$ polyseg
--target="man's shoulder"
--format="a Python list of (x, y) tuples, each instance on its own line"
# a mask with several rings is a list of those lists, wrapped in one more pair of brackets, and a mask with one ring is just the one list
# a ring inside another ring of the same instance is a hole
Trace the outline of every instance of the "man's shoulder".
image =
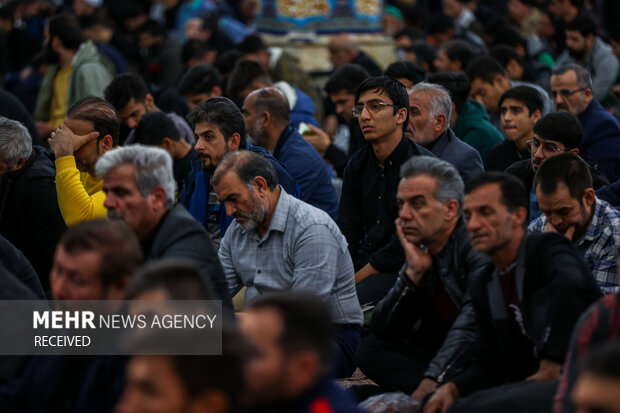
[(171, 235), (175, 235), (175, 238), (180, 237), (185, 237), (193, 234), (198, 237), (208, 239), (208, 236), (202, 225), (196, 221), (186, 208), (181, 204), (178, 203), (172, 207), (168, 213), (163, 219), (161, 230), (159, 232), (157, 238), (161, 238), (165, 239), (170, 237)]
[(605, 228), (609, 228), (611, 232), (616, 238), (620, 238), (620, 211), (615, 208), (610, 204), (602, 199), (596, 198), (596, 202), (600, 203), (600, 208), (601, 226)]
[(505, 172), (516, 176), (523, 179), (527, 176), (531, 169), (531, 159), (524, 159), (510, 165), (505, 171)]

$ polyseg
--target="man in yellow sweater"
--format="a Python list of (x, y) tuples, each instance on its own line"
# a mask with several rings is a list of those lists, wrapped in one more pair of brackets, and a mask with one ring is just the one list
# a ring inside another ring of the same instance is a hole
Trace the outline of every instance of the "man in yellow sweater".
[(76, 102), (68, 111), (63, 123), (50, 135), (49, 144), (55, 156), (56, 174), (56, 186), (60, 210), (67, 226), (71, 226), (86, 220), (98, 218), (105, 218), (107, 213), (104, 203), (106, 196), (102, 189), (102, 179), (96, 176), (94, 171), (97, 160), (106, 152), (117, 147), (119, 134), (120, 122), (113, 107), (103, 99), (95, 97), (87, 97)]

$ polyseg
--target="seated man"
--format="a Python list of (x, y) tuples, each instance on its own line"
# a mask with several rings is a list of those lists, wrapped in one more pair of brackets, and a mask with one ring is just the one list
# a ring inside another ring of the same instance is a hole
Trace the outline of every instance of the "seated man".
[(490, 122), (489, 116), (484, 107), (479, 103), (469, 98), (470, 83), (467, 77), (464, 73), (436, 73), (429, 75), (428, 80), (431, 83), (439, 84), (449, 91), (453, 103), (452, 114), (450, 121), (450, 126), (457, 137), (474, 148), (479, 152), (483, 162), (486, 162), (491, 149), (496, 145), (502, 142), (504, 138), (500, 131)]
[(199, 64), (188, 69), (181, 78), (177, 87), (179, 94), (184, 97), (189, 107), (190, 111), (195, 109), (201, 103), (212, 98), (222, 96), (222, 89), (223, 83), (222, 78), (218, 70), (214, 67), (208, 64)]
[(452, 104), (449, 93), (440, 85), (423, 82), (412, 87), (409, 91), (409, 99), (410, 103), (408, 124), (405, 134), (415, 142), (429, 150), (439, 158), (449, 162), (456, 167), (464, 182), (484, 172), (480, 155), (476, 150), (456, 137), (450, 127), (450, 121), (452, 110)]
[(385, 298), (378, 303), (372, 317), (373, 335), (364, 337), (358, 351), (357, 362), (362, 372), (386, 391), (401, 391), (410, 393), (419, 388), (414, 397), (420, 399), (435, 388), (442, 379), (454, 375), (462, 366), (453, 364), (454, 359), (473, 344), (474, 334), (470, 326), (474, 321), (473, 309), (466, 293), (468, 280), (490, 269), (491, 264), (487, 257), (473, 249), (468, 238), (461, 212), (464, 184), (455, 167), (439, 159), (421, 156), (412, 158), (401, 167), (402, 178), (398, 186), (397, 201), (399, 208), (399, 217), (396, 222), (396, 231), (406, 256), (406, 266)]
[(240, 321), (240, 330), (258, 350), (258, 356), (247, 364), (247, 382), (248, 386), (247, 407), (249, 411), (268, 411), (282, 409), (290, 410), (289, 406), (294, 406), (295, 411), (312, 412), (362, 413), (348, 393), (330, 380), (334, 350), (334, 337), (329, 321), (333, 320), (334, 314), (327, 305), (315, 297), (297, 292), (274, 293), (260, 298), (251, 304)]
[(618, 250), (617, 246), (620, 239), (620, 212), (604, 201), (597, 198), (592, 187), (592, 178), (586, 163), (573, 153), (556, 155), (542, 163), (534, 178), (534, 186), (539, 206), (543, 214), (529, 225), (530, 232), (558, 232), (564, 235), (575, 244), (591, 271), (594, 278), (604, 293), (612, 293), (620, 290), (617, 270)]
[(95, 164), (100, 157), (108, 151), (117, 147), (119, 134), (120, 123), (112, 106), (101, 98), (89, 97), (79, 101), (68, 110), (66, 118), (56, 131), (51, 133), (51, 137), (48, 142), (55, 156), (56, 176), (56, 186), (59, 207), (66, 225), (71, 226), (85, 220), (106, 217), (106, 211), (104, 204), (105, 194), (102, 190), (102, 178), (95, 174)]
[(103, 190), (107, 196), (105, 202), (109, 218), (122, 220), (130, 226), (140, 240), (145, 260), (150, 261), (165, 257), (177, 257), (190, 259), (197, 263), (205, 280), (213, 284), (219, 297), (225, 306), (231, 304), (227, 298), (226, 281), (212, 243), (203, 227), (195, 221), (183, 206), (179, 204), (174, 205), (175, 182), (172, 173), (172, 161), (170, 155), (162, 149), (137, 145), (133, 145), (120, 149), (111, 151), (100, 158), (96, 166), (97, 175), (103, 177)]
[(235, 66), (227, 81), (227, 95), (233, 99), (242, 102), (252, 92), (262, 88), (273, 87), (279, 90), (286, 98), (289, 107), (290, 117), (290, 122), (295, 129), (298, 129), (301, 123), (311, 124), (315, 126), (319, 126), (315, 117), (315, 105), (308, 95), (293, 85), (283, 81), (273, 82), (268, 73), (258, 62), (251, 60), (239, 60)]
[(334, 107), (334, 112), (345, 122), (344, 132), (340, 132), (334, 128), (332, 138), (324, 131), (309, 126), (313, 132), (302, 136), (328, 161), (332, 164), (339, 177), (342, 177), (345, 168), (350, 157), (360, 148), (366, 144), (359, 125), (352, 112), (354, 105), (355, 91), (360, 83), (370, 76), (366, 70), (359, 65), (349, 64), (338, 69), (330, 75), (324, 88)]
[(499, 105), (501, 122), (506, 136), (505, 140), (492, 149), (484, 166), (487, 171), (494, 170), (503, 172), (511, 165), (523, 159), (528, 159), (530, 155), (528, 142), (534, 138), (533, 125), (541, 118), (543, 102), (538, 91), (527, 86), (517, 86), (505, 92), (500, 99)]
[[(130, 130), (123, 144), (135, 143), (135, 139), (134, 135), (136, 126), (138, 125), (143, 115), (154, 112), (163, 112), (160, 108), (156, 106), (154, 98), (148, 91), (147, 85), (140, 75), (126, 73), (117, 75), (105, 90), (105, 99), (113, 105), (119, 118)], [(174, 112), (165, 113), (174, 123), (179, 133), (183, 140), (190, 144), (195, 144), (195, 136), (183, 118)]]
[(186, 185), (180, 193), (179, 200), (196, 220), (204, 225), (217, 247), (234, 217), (227, 216), (225, 210), (218, 201), (211, 183), (213, 172), (227, 153), (242, 150), (249, 150), (263, 156), (271, 162), (275, 169), (280, 183), (286, 192), (299, 198), (299, 189), (293, 179), (276, 158), (260, 147), (252, 145), (246, 140), (244, 121), (240, 110), (232, 101), (224, 97), (210, 99), (200, 104), (189, 114), (188, 119), (193, 126), (197, 137), (197, 143), (195, 147), (199, 159), (192, 162), (190, 174), (186, 178)]
[(54, 251), (59, 238), (66, 227), (59, 209), (55, 183), (55, 170), (53, 162), (48, 156), (44, 148), (39, 146), (32, 146), (30, 134), (23, 124), (0, 116), (0, 185), (3, 189), (0, 194), (0, 233), (18, 249), (22, 251), (38, 275), (45, 291), (49, 290), (49, 273), (51, 269)]
[(542, 116), (552, 112), (553, 108), (553, 102), (546, 91), (538, 85), (531, 83), (519, 81), (512, 81), (507, 77), (503, 68), (493, 57), (483, 56), (476, 59), (468, 65), (466, 73), (471, 83), (470, 97), (483, 105), (489, 114), (492, 122), (498, 129), (504, 133), (501, 123), (499, 107), (499, 101), (504, 92), (512, 88), (518, 86), (528, 86), (537, 90), (540, 94), (543, 100)]
[(285, 166), (288, 172), (299, 186), (301, 193), (300, 199), (326, 212), (336, 221), (338, 214), (338, 199), (333, 185), (328, 167), (316, 151), (300, 134), (293, 125), (292, 117), (286, 97), (277, 88), (263, 88), (250, 93), (246, 98), (243, 104), (242, 111), (246, 131), (254, 144), (259, 145), (272, 153), (275, 158)]
[(355, 290), (353, 266), (346, 247), (346, 241), (336, 224), (326, 213), (287, 194), (279, 185), (273, 166), (263, 157), (248, 150), (228, 154), (216, 169), (212, 182), (218, 198), (224, 204), (227, 213), (236, 217), (221, 241), (219, 254), (228, 282), (229, 297), (233, 296), (244, 286), (248, 287), (245, 294), (246, 302), (250, 302), (260, 295), (275, 290), (307, 291), (320, 297), (329, 306), (337, 332), (338, 349), (335, 364), (335, 372), (338, 377), (349, 377), (355, 369), (354, 354), (360, 339), (362, 314)]
[[(548, 412), (560, 373), (572, 330), (580, 314), (602, 294), (585, 263), (567, 238), (558, 234), (526, 234), (527, 193), (523, 184), (514, 176), (496, 172), (489, 172), (469, 182), (466, 188), (464, 207), (467, 229), (473, 247), (489, 256), (494, 265), (493, 269), (482, 276), (470, 279), (469, 289), (475, 310), (477, 336), (475, 353), (467, 370), (443, 383), (425, 406), (425, 412), (447, 411), (456, 412), (499, 412), (513, 406), (511, 411)], [(523, 406), (519, 411), (515, 406)]]
[(437, 56), (434, 61), (435, 66), (439, 72), (464, 72), (468, 64), (475, 56), (474, 52), (467, 41), (459, 39), (453, 39), (442, 43), (438, 49)]
[(409, 99), (405, 87), (399, 82), (389, 77), (367, 78), (356, 90), (354, 112), (368, 145), (357, 151), (351, 158), (344, 172), (343, 184), (338, 224), (347, 241), (350, 254), (356, 271), (357, 292), (361, 305), (378, 303), (389, 291), (397, 278), (397, 273), (405, 262), (403, 251), (395, 231), (394, 223), (397, 216), (396, 194), (399, 181), (401, 165), (414, 156), (433, 154), (405, 136), (408, 121)]
[(160, 147), (166, 150), (171, 156), (173, 160), (173, 172), (175, 180), (177, 184), (177, 191), (181, 191), (185, 185), (185, 180), (191, 171), (191, 166), (193, 161), (198, 159), (198, 153), (194, 150), (190, 144), (180, 138), (180, 134), (174, 123), (167, 115), (162, 112), (152, 112), (144, 115), (135, 129), (134, 139), (135, 143), (144, 145)]
[(551, 88), (556, 110), (563, 112), (568, 112), (578, 117), (583, 129), (583, 138), (579, 148), (581, 152), (589, 156), (597, 165), (601, 172), (611, 181), (620, 180), (620, 121), (604, 109), (600, 103), (593, 97), (591, 77), (587, 70), (580, 66), (572, 64), (554, 70), (551, 80)]
[[(123, 384), (124, 357), (46, 355), (33, 357), (25, 367), (19, 378), (4, 385), (0, 390), (0, 411), (36, 412), (57, 411), (61, 412), (82, 411), (102, 413), (111, 411), (120, 395)], [(50, 276), (52, 298), (56, 300), (122, 300), (130, 277), (143, 261), (139, 242), (129, 227), (121, 222), (98, 219), (78, 224), (68, 229), (60, 239), (54, 257), (54, 263)], [(60, 399), (63, 407), (59, 408)]]
[(595, 100), (601, 101), (605, 99), (610, 91), (616, 79), (619, 66), (618, 60), (612, 52), (612, 47), (597, 36), (598, 28), (594, 20), (586, 15), (579, 15), (565, 25), (566, 41), (564, 50), (556, 60), (556, 67), (562, 67), (571, 64), (579, 64), (592, 75), (592, 94)]
[(382, 70), (374, 60), (359, 48), (359, 46), (354, 37), (348, 34), (340, 34), (332, 37), (328, 43), (329, 58), (335, 70), (347, 64), (357, 64), (361, 66), (372, 76), (382, 76)]
[[(534, 126), (534, 138), (529, 142), (531, 158), (519, 161), (507, 168), (506, 172), (517, 176), (524, 184), (529, 193), (529, 218), (530, 222), (542, 214), (539, 208), (533, 183), (535, 172), (545, 159), (567, 152), (579, 154), (582, 132), (578, 119), (572, 115), (560, 112), (547, 115), (541, 118)], [(593, 165), (588, 164), (593, 180), (593, 185), (595, 189), (608, 184), (607, 179)]]

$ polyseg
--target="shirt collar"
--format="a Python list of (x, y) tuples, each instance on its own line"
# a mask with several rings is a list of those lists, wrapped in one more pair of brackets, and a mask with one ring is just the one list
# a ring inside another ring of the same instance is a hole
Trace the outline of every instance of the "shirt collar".
[(595, 197), (594, 205), (595, 205), (594, 213), (591, 221), (582, 239), (576, 241), (579, 243), (583, 242), (583, 240), (593, 241), (598, 234), (599, 236), (601, 232), (599, 227), (601, 224), (605, 211), (605, 209), (602, 203), (599, 199)]
[[(382, 169), (387, 169), (394, 165), (399, 165), (398, 159), (402, 156), (408, 154), (407, 146), (409, 137), (408, 139), (404, 134), (397, 146), (388, 157), (384, 160)], [(379, 168), (382, 168), (375, 154), (374, 150), (371, 150), (371, 156), (374, 160), (374, 164)]]
[[(269, 236), (272, 231), (284, 232), (286, 228), (288, 213), (290, 206), (290, 195), (288, 195), (284, 189), (280, 186), (280, 196), (277, 203), (273, 214), (270, 221), (268, 229), (264, 236), (262, 240), (266, 240)], [(255, 229), (250, 233), (259, 241), (261, 241)], [(242, 231), (246, 232), (245, 230)]]

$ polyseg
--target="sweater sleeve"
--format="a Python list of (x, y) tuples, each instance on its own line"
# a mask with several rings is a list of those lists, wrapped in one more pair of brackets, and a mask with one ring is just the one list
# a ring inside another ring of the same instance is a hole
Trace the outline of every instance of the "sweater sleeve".
[(57, 172), (56, 175), (56, 186), (60, 210), (67, 226), (72, 226), (77, 224), (82, 221), (99, 218), (105, 218), (107, 213), (104, 203), (106, 196), (100, 187), (100, 182), (94, 179), (88, 174), (80, 174), (73, 156), (67, 156), (56, 159), (55, 163)]

